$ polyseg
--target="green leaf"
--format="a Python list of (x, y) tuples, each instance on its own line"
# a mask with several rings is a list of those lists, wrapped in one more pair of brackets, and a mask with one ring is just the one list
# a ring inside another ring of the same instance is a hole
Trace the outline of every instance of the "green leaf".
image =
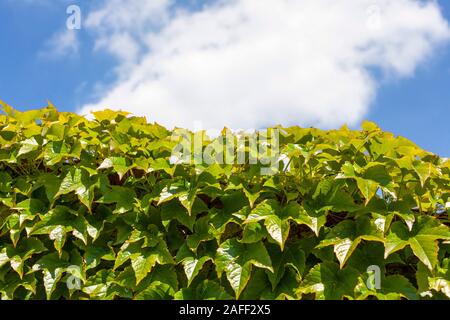
[(4, 192), (6, 193), (11, 192), (11, 188), (12, 182), (13, 181), (11, 177), (8, 173), (4, 171), (0, 171), (0, 192)]
[(285, 271), (284, 275), (280, 281), (274, 291), (264, 290), (260, 296), (261, 300), (298, 300), (299, 298), (297, 292), (296, 292), (299, 285), (301, 279), (295, 271), (289, 268)]
[(50, 166), (52, 166), (64, 160), (64, 158), (70, 156), (70, 148), (62, 141), (50, 141), (44, 148), (44, 155), (45, 165)]
[(43, 252), (48, 250), (38, 238), (31, 237), (21, 241), (17, 247), (13, 247), (9, 246), (4, 248), (0, 254), (0, 267), (5, 264), (9, 261), (12, 269), (17, 272), (22, 280), (24, 274), (23, 269), (26, 261), (32, 258), (32, 256)]
[(0, 268), (4, 265), (9, 262), (9, 258), (6, 252), (6, 248), (3, 248), (1, 252), (0, 253)]
[(136, 284), (138, 284), (143, 280), (156, 264), (157, 262), (158, 257), (156, 254), (152, 254), (149, 250), (145, 250), (145, 251), (138, 255), (131, 257), (131, 264), (136, 276)]
[(160, 241), (154, 248), (141, 248), (140, 243), (132, 243), (126, 242), (122, 247), (117, 256), (113, 270), (116, 269), (128, 260), (131, 259), (131, 264), (135, 274), (136, 280), (136, 284), (139, 284), (155, 266), (157, 264), (164, 264), (173, 263), (173, 259), (167, 248), (167, 247), (164, 241)]
[(298, 215), (294, 219), (295, 222), (299, 224), (303, 224), (307, 226), (318, 236), (321, 229), (322, 229), (326, 222), (327, 217), (327, 213), (322, 210), (315, 210), (311, 208), (306, 209), (298, 204), (297, 209)]
[[(75, 192), (81, 202), (90, 210), (91, 206), (94, 196), (93, 185), (91, 184), (89, 174), (86, 170), (78, 168), (71, 168), (67, 173), (60, 185), (57, 193), (55, 197), (73, 192)], [(53, 199), (54, 198), (50, 196), (54, 193), (52, 189), (47, 189), (47, 195)], [(56, 179), (52, 178), (52, 180), (46, 182), (46, 187), (50, 182), (59, 183)]]
[(433, 165), (432, 163), (421, 162), (417, 164), (416, 163), (413, 167), (420, 180), (422, 188), (423, 187), (429, 178), (434, 174), (436, 174), (436, 170)]
[(385, 165), (380, 163), (374, 162), (375, 163), (371, 163), (364, 168), (363, 178), (366, 179), (374, 181), (383, 186), (385, 186), (389, 184), (392, 180), (390, 175), (386, 169)]
[[(40, 221), (35, 223), (32, 227), (27, 230), (28, 235), (47, 235), (51, 233), (54, 229), (60, 226), (64, 227), (66, 232), (72, 229), (71, 225), (75, 218), (69, 211), (68, 208), (62, 206), (58, 206), (45, 214), (40, 216)], [(55, 235), (55, 239), (58, 237)]]
[(120, 111), (115, 111), (108, 109), (106, 109), (104, 110), (92, 112), (92, 113), (97, 121), (98, 120), (99, 122), (106, 121), (110, 121), (114, 120), (119, 116), (125, 117), (129, 114), (128, 112)]
[(150, 284), (146, 289), (140, 292), (136, 295), (134, 297), (135, 300), (168, 300), (172, 298), (173, 294), (172, 295), (173, 290), (169, 285), (158, 281), (155, 281)]
[(97, 169), (98, 170), (104, 169), (113, 168), (115, 172), (119, 175), (119, 179), (122, 180), (122, 178), (131, 168), (131, 167), (128, 163), (127, 159), (123, 157), (110, 157), (105, 159)]
[(181, 196), (186, 196), (187, 194), (187, 190), (184, 184), (173, 184), (167, 187), (166, 187), (161, 191), (158, 203), (158, 205), (164, 203)]
[(58, 225), (51, 230), (49, 234), (49, 238), (54, 241), (54, 245), (60, 257), (62, 254), (62, 247), (63, 247), (66, 240), (66, 231), (64, 227), (65, 226)]
[(86, 249), (85, 253), (84, 258), (86, 265), (86, 270), (90, 269), (95, 268), (101, 263), (101, 260), (110, 261), (115, 261), (115, 255), (114, 251), (110, 248), (108, 248), (97, 246), (90, 245)]
[(98, 300), (107, 298), (108, 288), (112, 283), (114, 279), (115, 274), (110, 270), (100, 270), (95, 274), (89, 277), (86, 282), (81, 289), (85, 294), (89, 295), (90, 299)]
[(228, 294), (218, 283), (208, 280), (203, 281), (205, 282), (200, 283), (197, 287), (193, 288), (184, 288), (177, 292), (174, 297), (175, 300), (231, 300), (233, 297)]
[(264, 220), (264, 223), (267, 230), (272, 239), (276, 241), (280, 246), (282, 250), (289, 234), (290, 225), (288, 219), (283, 219), (280, 216), (280, 209), (277, 203), (270, 201), (264, 201), (256, 206), (251, 212), (248, 216), (244, 223), (252, 223)]
[(248, 282), (251, 274), (252, 266), (266, 269), (273, 272), (272, 263), (269, 255), (266, 249), (262, 243), (242, 244), (234, 239), (230, 239), (221, 244), (217, 251), (215, 260), (216, 264), (216, 268), (219, 275), (225, 272), (228, 280), (238, 299)]
[(417, 289), (411, 284), (407, 278), (401, 275), (391, 275), (386, 277), (382, 277), (380, 280), (381, 288), (377, 289), (376, 288), (370, 289), (366, 285), (367, 278), (361, 279), (357, 289), (358, 294), (357, 298), (358, 300), (367, 299), (372, 296), (377, 298), (379, 300), (399, 300), (405, 298), (410, 300), (414, 300), (418, 299)]
[(61, 185), (61, 181), (57, 175), (45, 173), (41, 174), (38, 178), (38, 186), (44, 186), (46, 191), (47, 198), (49, 202), (53, 203), (57, 195)]
[(132, 210), (135, 202), (136, 195), (134, 190), (127, 188), (119, 186), (112, 186), (110, 191), (106, 193), (103, 197), (98, 200), (98, 202), (108, 204), (115, 203), (116, 207), (114, 213), (122, 214), (131, 210)]
[(316, 247), (319, 248), (325, 247), (333, 244), (335, 254), (340, 264), (340, 268), (342, 269), (349, 258), (362, 240), (384, 242), (384, 239), (375, 226), (373, 225), (368, 217), (361, 217), (355, 221), (349, 220), (345, 220), (336, 225), (321, 243)]
[(195, 224), (194, 229), (194, 233), (187, 236), (186, 241), (187, 246), (192, 250), (196, 251), (200, 243), (208, 241), (214, 239), (214, 233), (211, 226), (210, 221), (210, 216), (205, 216), (198, 219)]
[(261, 241), (263, 238), (267, 236), (267, 232), (262, 225), (258, 222), (252, 222), (254, 223), (249, 223), (245, 224), (243, 231), (242, 240), (241, 238), (240, 242), (245, 243), (252, 243)]
[(379, 183), (372, 180), (365, 179), (361, 178), (356, 178), (357, 184), (359, 189), (363, 195), (366, 200), (366, 204), (374, 197), (379, 187)]
[(341, 270), (337, 264), (329, 262), (325, 262), (316, 265), (312, 268), (301, 283), (298, 289), (298, 294), (307, 294), (314, 293), (317, 300), (339, 300), (345, 297), (352, 297), (358, 280), (358, 273), (355, 269), (348, 267)]
[(192, 208), (193, 208), (197, 193), (197, 188), (191, 188), (187, 193), (183, 193), (178, 195), (178, 198), (181, 203), (187, 210), (190, 216), (192, 213)]
[(406, 277), (399, 275), (392, 275), (387, 277), (382, 282), (382, 286), (381, 290), (383, 294), (393, 293), (397, 293), (406, 298), (413, 300), (417, 299), (418, 297), (416, 288), (412, 285)]
[(450, 298), (450, 281), (447, 277), (447, 279), (440, 277), (429, 278), (430, 288), (438, 292), (442, 292), (446, 297)]
[(450, 239), (450, 232), (449, 228), (442, 224), (437, 220), (431, 217), (425, 216), (419, 216), (417, 222), (410, 232), (402, 222), (394, 222), (391, 227), (391, 231), (386, 239), (385, 248), (385, 257), (408, 246), (410, 246), (415, 256), (416, 256), (432, 271), (438, 262), (438, 251), (439, 249), (437, 240), (446, 240)]
[(55, 253), (51, 253), (39, 259), (33, 266), (33, 270), (36, 271), (42, 270), (44, 286), (47, 298), (47, 300), (50, 300), (53, 292), (54, 292), (66, 269), (69, 265), (67, 261), (59, 256)]
[(249, 201), (250, 207), (253, 208), (254, 206), (254, 204), (259, 197), (260, 196), (260, 192), (251, 192), (253, 191), (246, 189), (248, 188), (243, 188), (244, 194), (245, 194)]
[(376, 131), (380, 131), (380, 129), (374, 122), (368, 121), (364, 121), (361, 126), (363, 130), (369, 133), (372, 132)]
[(37, 150), (39, 147), (40, 146), (37, 140), (33, 137), (34, 138), (27, 139), (21, 142), (20, 144), (21, 146), (18, 152), (17, 157), (22, 156), (20, 155), (25, 155)]
[(194, 279), (199, 273), (207, 261), (211, 261), (214, 259), (208, 255), (204, 255), (199, 257), (190, 250), (187, 245), (183, 245), (179, 250), (176, 257), (177, 262), (182, 264), (185, 273), (188, 280), (188, 288)]
[(280, 245), (282, 251), (284, 248), (284, 246), (289, 234), (289, 230), (290, 226), (289, 221), (285, 220), (281, 220), (279, 217), (272, 215), (265, 219), (265, 225), (268, 232), (271, 237)]
[(87, 177), (88, 173), (83, 170), (78, 168), (71, 168), (67, 173), (64, 178), (61, 182), (59, 189), (56, 196), (67, 194), (74, 192), (77, 194), (81, 194), (85, 192), (86, 188), (84, 183), (83, 178)]
[(194, 205), (197, 194), (197, 187), (189, 185), (191, 183), (185, 182), (178, 182), (166, 187), (161, 191), (158, 203), (158, 205), (165, 203), (173, 199), (178, 198), (180, 202), (187, 210), (190, 216), (192, 213), (192, 209)]
[(270, 281), (272, 286), (272, 290), (276, 289), (278, 285), (285, 275), (286, 269), (291, 268), (297, 273), (297, 277), (301, 278), (305, 269), (306, 258), (305, 254), (300, 245), (293, 245), (283, 252), (273, 245), (269, 245), (268, 249), (273, 265), (274, 272), (267, 271), (266, 274)]

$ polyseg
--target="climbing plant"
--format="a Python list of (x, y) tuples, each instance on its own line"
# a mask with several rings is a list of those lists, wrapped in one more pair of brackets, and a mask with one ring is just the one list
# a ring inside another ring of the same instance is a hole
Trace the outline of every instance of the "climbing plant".
[[(251, 160), (252, 150), (249, 144), (241, 144), (241, 162), (237, 161), (239, 143), (221, 148), (225, 135), (237, 141), (241, 134), (224, 129), (218, 137), (208, 138), (204, 132), (194, 133), (180, 129), (170, 130), (127, 113), (108, 110), (94, 112), (91, 118), (67, 112), (58, 112), (52, 105), (38, 110), (21, 112), (1, 102), (3, 112), (0, 116), (0, 294), (2, 299), (444, 299), (450, 298), (450, 236), (449, 221), (450, 199), (450, 161), (423, 150), (408, 140), (383, 131), (373, 123), (365, 122), (359, 131), (343, 128), (329, 131), (297, 127), (275, 127), (278, 137), (276, 154), (272, 154), (271, 173), (261, 171), (267, 164)], [(173, 152), (182, 138), (202, 136), (200, 153), (211, 145), (217, 146), (208, 161), (183, 161)], [(266, 145), (276, 144), (268, 138)], [(225, 163), (219, 159), (227, 154)]]

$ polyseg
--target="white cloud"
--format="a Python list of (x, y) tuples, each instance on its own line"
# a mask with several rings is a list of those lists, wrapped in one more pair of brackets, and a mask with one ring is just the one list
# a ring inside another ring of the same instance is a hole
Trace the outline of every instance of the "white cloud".
[(70, 30), (66, 29), (54, 34), (45, 44), (43, 49), (39, 53), (40, 57), (56, 58), (76, 54), (78, 54), (80, 44), (76, 33), (78, 32), (75, 30)]
[(344, 123), (355, 124), (365, 116), (376, 93), (377, 83), (369, 71), (371, 67), (381, 68), (385, 72), (398, 77), (411, 76), (417, 67), (430, 56), (435, 48), (450, 39), (450, 30), (435, 1), (397, 0), (242, 0), (220, 1), (197, 12), (173, 11), (173, 2), (169, 0), (113, 0), (88, 16), (87, 25), (96, 37), (97, 48), (105, 49), (118, 58), (118, 80), (97, 102), (82, 107), (79, 112), (86, 115), (91, 110), (107, 108), (125, 109), (168, 126), (193, 127), (195, 121), (201, 121), (207, 128), (253, 128), (276, 124), (333, 127)]
[(103, 32), (120, 31), (126, 29), (130, 31), (137, 31), (141, 29), (145, 29), (146, 26), (160, 24), (167, 19), (167, 10), (172, 4), (174, 0), (110, 0), (106, 2), (104, 6), (90, 14), (86, 22), (89, 27), (99, 28)]
[(87, 18), (85, 24), (88, 30), (93, 31), (95, 38), (95, 50), (105, 50), (119, 59), (119, 64), (116, 70), (119, 77), (123, 78), (134, 70), (135, 66), (138, 62), (146, 48), (143, 44), (143, 38), (148, 34), (168, 22), (169, 8), (173, 4), (173, 0), (146, 0), (142, 1), (132, 0), (109, 0), (101, 7), (90, 14)]

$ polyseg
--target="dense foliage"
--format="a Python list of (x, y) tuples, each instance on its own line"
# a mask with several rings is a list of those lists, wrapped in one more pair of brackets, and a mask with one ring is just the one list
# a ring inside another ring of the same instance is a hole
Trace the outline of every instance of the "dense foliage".
[[(58, 112), (52, 105), (40, 110), (18, 112), (2, 102), (4, 115), (0, 115), (0, 294), (2, 299), (357, 299), (450, 299), (450, 231), (449, 227), (450, 185), (450, 161), (425, 151), (404, 138), (382, 131), (373, 123), (365, 122), (361, 131), (352, 131), (346, 127), (331, 131), (296, 127), (280, 128), (280, 157), (277, 165), (280, 170), (275, 175), (261, 175), (261, 164), (189, 164), (177, 162), (172, 153), (177, 143), (172, 132), (156, 124), (148, 124), (145, 119), (107, 110), (95, 113), (91, 120), (72, 113)], [(368, 268), (379, 266), (381, 273), (380, 288), (370, 285)], [(203, 141), (204, 146), (220, 138)]]

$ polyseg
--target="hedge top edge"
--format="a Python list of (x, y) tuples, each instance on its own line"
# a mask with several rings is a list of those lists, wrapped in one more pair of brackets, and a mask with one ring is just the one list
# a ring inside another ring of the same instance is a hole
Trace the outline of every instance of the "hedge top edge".
[(450, 161), (420, 148), (409, 140), (383, 131), (375, 123), (364, 121), (361, 130), (350, 130), (345, 126), (338, 130), (277, 126), (262, 132), (232, 132), (225, 127), (217, 137), (208, 137), (204, 131), (193, 132), (178, 128), (171, 130), (121, 111), (106, 110), (94, 112), (92, 120), (69, 112), (58, 112), (51, 102), (46, 108), (21, 112), (0, 101), (3, 113), (0, 117), (0, 294), (2, 299), (260, 299), (420, 299), (450, 299), (450, 235), (449, 222), (450, 200)]

